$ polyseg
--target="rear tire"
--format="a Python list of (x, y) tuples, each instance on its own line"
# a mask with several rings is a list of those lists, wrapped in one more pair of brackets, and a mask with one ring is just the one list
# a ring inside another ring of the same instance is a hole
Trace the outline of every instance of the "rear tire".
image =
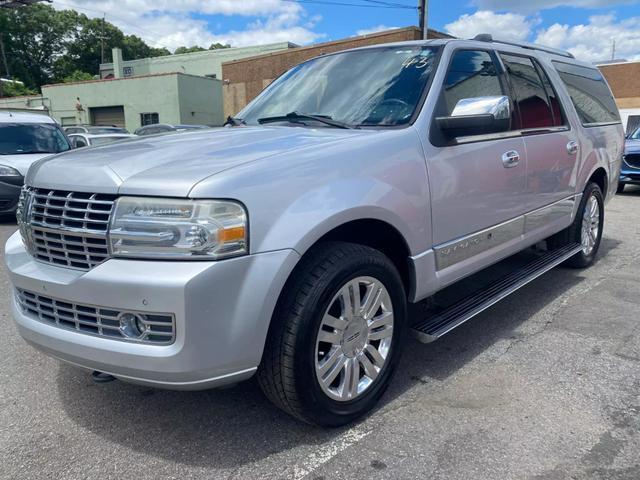
[(595, 182), (589, 182), (585, 189), (574, 222), (566, 229), (551, 237), (547, 241), (549, 248), (554, 249), (572, 243), (580, 243), (584, 246), (581, 251), (566, 261), (565, 265), (574, 268), (585, 268), (591, 265), (594, 261), (600, 246), (604, 222), (604, 198), (600, 188)]
[(328, 242), (317, 245), (305, 255), (285, 286), (273, 317), (257, 378), (264, 393), (278, 407), (297, 418), (306, 422), (323, 426), (335, 427), (351, 422), (371, 410), (386, 390), (398, 361), (406, 312), (406, 298), (401, 277), (392, 262), (380, 252), (365, 246), (341, 242)]

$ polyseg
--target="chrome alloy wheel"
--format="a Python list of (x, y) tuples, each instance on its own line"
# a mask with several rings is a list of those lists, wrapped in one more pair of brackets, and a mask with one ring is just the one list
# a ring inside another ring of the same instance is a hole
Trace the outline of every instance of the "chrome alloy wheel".
[(600, 209), (598, 201), (595, 195), (591, 195), (585, 205), (582, 222), (581, 237), (581, 242), (583, 249), (583, 253), (587, 256), (591, 254), (596, 246), (600, 227)]
[(334, 400), (343, 401), (354, 400), (370, 387), (384, 366), (389, 354), (393, 336), (394, 319), (393, 308), (390, 296), (384, 285), (374, 277), (362, 276), (351, 280), (342, 287), (331, 301), (322, 319), (316, 340), (315, 363), (316, 376), (324, 393)]

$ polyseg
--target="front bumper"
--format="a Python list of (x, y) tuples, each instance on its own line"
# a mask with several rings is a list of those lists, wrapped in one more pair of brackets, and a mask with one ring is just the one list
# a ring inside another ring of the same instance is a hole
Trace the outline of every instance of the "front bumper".
[(626, 184), (640, 184), (640, 169), (635, 169), (626, 165), (623, 165), (620, 173), (619, 182)]
[(88, 369), (101, 371), (127, 381), (170, 389), (203, 389), (235, 382), (250, 377), (259, 365), (272, 313), (281, 289), (300, 256), (294, 250), (282, 250), (214, 262), (209, 261), (181, 262), (110, 259), (87, 272), (68, 269), (35, 261), (25, 250), (17, 232), (6, 243), (5, 259), (11, 282), (15, 287), (66, 301), (118, 309), (157, 313), (166, 312), (175, 314), (176, 330), (175, 342), (169, 345), (152, 345), (113, 340), (59, 328), (26, 315), (19, 308), (13, 294), (12, 312), (20, 334), (29, 343), (51, 356)]
[(0, 177), (0, 214), (7, 214), (14, 213), (16, 210), (21, 189), (24, 183), (24, 178), (21, 176), (17, 177)]

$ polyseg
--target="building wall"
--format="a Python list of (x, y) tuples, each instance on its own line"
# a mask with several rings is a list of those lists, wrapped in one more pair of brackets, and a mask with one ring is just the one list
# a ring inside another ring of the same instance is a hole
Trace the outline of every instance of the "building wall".
[[(50, 98), (50, 114), (62, 124), (79, 123), (91, 123), (90, 109), (96, 107), (123, 106), (126, 127), (130, 132), (141, 126), (140, 113), (158, 113), (160, 123), (222, 123), (193, 121), (197, 119), (219, 119), (222, 111), (220, 80), (191, 76), (178, 73), (171, 73), (150, 76), (48, 85), (42, 87), (43, 96)], [(183, 115), (181, 101), (194, 103), (192, 97), (197, 98), (198, 108), (190, 107), (189, 116)], [(192, 91), (181, 95), (180, 86), (182, 80)], [(79, 112), (75, 109), (78, 96), (85, 111)], [(197, 116), (190, 116), (191, 111), (197, 112)]]
[(18, 109), (35, 109), (44, 110), (48, 108), (48, 99), (44, 98), (40, 95), (31, 95), (29, 96), (8, 97), (0, 98), (0, 109), (7, 109), (11, 108)]
[[(285, 50), (295, 46), (287, 41), (272, 44), (246, 47), (212, 50), (182, 54), (133, 60), (123, 61), (121, 76), (125, 76), (125, 69), (131, 68), (133, 76), (175, 72), (180, 72), (188, 74), (201, 76), (214, 75), (218, 78), (222, 78), (222, 63), (227, 61)], [(114, 72), (113, 63), (100, 65), (100, 73), (101, 79)]]
[(180, 123), (185, 124), (200, 124), (221, 126), (224, 122), (222, 106), (222, 84), (221, 80), (182, 75), (178, 75), (178, 82), (179, 103), (180, 111)]
[[(320, 55), (358, 47), (393, 42), (419, 40), (422, 32), (416, 27), (408, 27), (336, 41), (317, 44), (306, 47), (298, 48), (227, 62), (222, 65), (222, 70), (224, 105), (224, 116), (235, 114), (254, 98), (274, 79), (295, 65)], [(435, 31), (429, 30), (428, 38), (449, 38), (446, 34)]]

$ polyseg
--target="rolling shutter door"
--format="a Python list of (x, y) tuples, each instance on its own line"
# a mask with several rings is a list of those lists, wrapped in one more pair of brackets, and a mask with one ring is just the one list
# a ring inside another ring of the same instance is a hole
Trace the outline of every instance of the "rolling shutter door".
[(111, 107), (100, 107), (90, 108), (91, 116), (93, 125), (113, 125), (124, 128), (125, 124), (124, 110), (123, 106), (115, 106)]

